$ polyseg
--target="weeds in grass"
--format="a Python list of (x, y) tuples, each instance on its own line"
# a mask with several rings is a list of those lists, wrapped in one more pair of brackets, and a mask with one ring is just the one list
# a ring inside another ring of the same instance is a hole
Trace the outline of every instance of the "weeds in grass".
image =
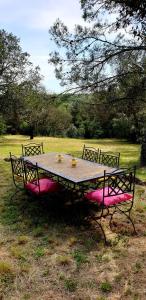
[(60, 272), (59, 275), (59, 279), (61, 280), (65, 280), (65, 274), (62, 272)]
[(65, 255), (59, 255), (56, 260), (58, 261), (56, 262), (60, 264), (61, 265), (65, 265), (63, 266), (68, 265), (72, 262), (71, 261), (70, 257), (69, 257)]
[(88, 250), (92, 249), (95, 244), (95, 240), (91, 237), (92, 238), (85, 239), (84, 244), (85, 248)]
[(88, 261), (87, 255), (84, 255), (86, 254), (80, 251), (82, 250), (75, 250), (73, 253), (73, 257), (75, 260), (78, 268), (81, 264), (87, 263)]
[(100, 285), (100, 288), (102, 292), (107, 293), (112, 291), (112, 286), (110, 282), (106, 281), (104, 283), (103, 281)]
[(103, 262), (102, 261), (102, 256), (103, 258), (102, 254), (96, 254), (95, 257), (96, 257), (96, 261), (99, 263)]
[(11, 225), (17, 222), (19, 218), (19, 214), (20, 214), (17, 207), (13, 205), (8, 205), (7, 207), (2, 214), (1, 218), (4, 224)]
[(37, 258), (41, 257), (45, 255), (45, 249), (41, 247), (38, 247), (35, 251), (35, 257)]
[(66, 278), (64, 281), (64, 285), (66, 289), (70, 292), (75, 292), (77, 288), (77, 283), (74, 279), (70, 278)]
[(108, 254), (96, 254), (95, 257), (97, 262), (99, 263), (103, 262), (108, 263), (110, 260), (110, 258)]

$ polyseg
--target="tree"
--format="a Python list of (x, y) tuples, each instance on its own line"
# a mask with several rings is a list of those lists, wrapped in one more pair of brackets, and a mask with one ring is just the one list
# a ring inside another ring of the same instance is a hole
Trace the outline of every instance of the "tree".
[[(23, 52), (20, 46), (20, 40), (15, 36), (11, 33), (8, 33), (4, 30), (0, 30), (0, 93), (0, 109), (3, 116), (8, 125), (9, 128), (11, 128), (12, 132), (18, 132), (20, 127), (21, 122), (23, 122), (23, 115), (26, 110), (26, 105), (28, 105), (28, 102), (31, 102), (31, 112), (34, 120), (35, 112), (34, 106), (31, 100), (31, 97), (34, 92), (36, 97), (42, 87), (40, 85), (42, 77), (40, 74), (40, 69), (38, 66), (34, 68), (32, 64), (29, 60), (29, 53)], [(33, 126), (29, 124), (30, 128)]]
[[(85, 91), (92, 92), (117, 83), (117, 79), (127, 74), (127, 72), (116, 73), (116, 64), (118, 60), (123, 59), (124, 54), (129, 55), (129, 68), (128, 73), (132, 74), (136, 72), (142, 72), (137, 64), (134, 68), (130, 67), (130, 63), (133, 52), (140, 57), (145, 56), (146, 46), (146, 41), (144, 31), (146, 27), (146, 5), (144, 1), (119, 0), (95, 0), (81, 0), (81, 6), (83, 10), (83, 16), (85, 20), (91, 22), (92, 26), (85, 27), (78, 25), (76, 25), (74, 33), (70, 33), (65, 25), (59, 20), (57, 20), (50, 30), (51, 35), (58, 47), (62, 47), (66, 52), (62, 50), (63, 56), (57, 51), (50, 53), (50, 58), (49, 62), (54, 64), (55, 68), (56, 76), (61, 82), (62, 85), (66, 85), (73, 91)], [(115, 14), (109, 17), (109, 16), (113, 11)], [(125, 33), (127, 29), (128, 34)]]
[(31, 64), (28, 60), (29, 54), (25, 52), (22, 52), (22, 50), (19, 44), (20, 40), (15, 36), (11, 33), (8, 33), (4, 30), (0, 30), (0, 94), (3, 94), (11, 84), (21, 83), (24, 79), (26, 76), (27, 70), (25, 69), (31, 65)]
[[(145, 56), (146, 50), (146, 40), (145, 36), (146, 24), (146, 2), (142, 0), (133, 1), (131, 0), (80, 0), (81, 5), (83, 12), (83, 17), (85, 21), (89, 22), (87, 27), (76, 25), (74, 33), (70, 33), (67, 27), (58, 19), (50, 29), (50, 33), (57, 46), (65, 51), (57, 51), (50, 53), (50, 57), (49, 62), (55, 66), (56, 77), (60, 80), (61, 85), (67, 86), (70, 91), (80, 92), (85, 91), (89, 93), (105, 91), (109, 92), (108, 98), (110, 98), (109, 104), (111, 107), (113, 103), (117, 102), (117, 98), (113, 93), (118, 90), (119, 81), (128, 76), (141, 78), (137, 83), (136, 88), (129, 86), (126, 93), (122, 95), (127, 103), (126, 98), (132, 102), (135, 96), (134, 90), (136, 93), (136, 98), (145, 101), (146, 81), (146, 76), (143, 68), (140, 63)], [(126, 60), (127, 64), (127, 68), (123, 68), (119, 69), (119, 61)], [(141, 98), (141, 89), (145, 92)], [(133, 62), (133, 56), (138, 57)], [(122, 100), (119, 97), (118, 102)], [(63, 53), (62, 57), (60, 53)], [(146, 155), (145, 162), (146, 164)], [(136, 112), (135, 117), (136, 120)]]
[(145, 1), (141, 0), (135, 0), (137, 1), (129, 0), (111, 0), (81, 0), (81, 6), (83, 10), (83, 17), (86, 21), (88, 19), (97, 20), (100, 12), (104, 15), (105, 12), (109, 14), (112, 12), (112, 13), (116, 13), (116, 20), (111, 22), (111, 26), (116, 28), (117, 29), (129, 26), (131, 23), (132, 27), (132, 30), (134, 35), (141, 35), (142, 33), (141, 31), (145, 29), (144, 26), (144, 22), (146, 15), (145, 16), (146, 9), (146, 5)]

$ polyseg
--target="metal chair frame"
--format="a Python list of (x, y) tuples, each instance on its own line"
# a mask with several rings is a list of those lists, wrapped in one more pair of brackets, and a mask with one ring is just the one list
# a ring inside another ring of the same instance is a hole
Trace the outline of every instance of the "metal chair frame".
[(18, 158), (14, 155), (11, 154), (11, 151), (10, 154), (10, 158), (12, 173), (13, 182), (16, 188), (16, 189), (15, 193), (11, 196), (11, 201), (15, 195), (20, 191), (24, 190), (24, 171), (23, 162), (22, 158)]
[[(35, 166), (28, 161), (26, 160), (23, 161), (24, 167), (25, 176), (24, 181), (24, 188), (27, 183), (31, 182), (38, 187), (39, 192), (38, 195), (37, 195), (32, 192), (27, 190), (28, 193), (35, 198), (43, 198), (49, 194), (49, 197), (51, 197), (51, 195), (58, 195), (58, 192), (52, 191), (54, 192), (49, 192), (42, 195), (40, 192), (40, 181), (38, 180), (45, 177), (41, 175), (45, 175), (41, 173), (39, 168), (36, 162)], [(51, 178), (52, 177), (48, 172), (48, 178)], [(46, 175), (45, 176), (46, 178)]]
[[(136, 167), (134, 167), (129, 169), (124, 169), (121, 171), (117, 171), (117, 170), (109, 174), (104, 171), (103, 186), (103, 196), (101, 205), (96, 204), (98, 203), (92, 202), (92, 204), (90, 200), (90, 208), (92, 209), (91, 214), (92, 215), (87, 218), (93, 220), (98, 224), (102, 231), (104, 238), (105, 244), (107, 244), (107, 241), (105, 233), (101, 222), (103, 217), (104, 218), (110, 215), (109, 225), (112, 230), (112, 223), (113, 217), (115, 213), (121, 213), (125, 215), (131, 223), (133, 227), (133, 231), (136, 235), (136, 231), (135, 226), (131, 217), (131, 212), (133, 205), (134, 201), (135, 181), (135, 177)], [(104, 203), (106, 197), (119, 196), (126, 193), (130, 193), (132, 197), (130, 200), (125, 201), (115, 204), (107, 206)], [(106, 195), (105, 192), (105, 187), (106, 189)], [(89, 199), (88, 202), (89, 204)]]
[(42, 154), (44, 153), (43, 147), (43, 143), (39, 144), (33, 143), (29, 143), (31, 144), (23, 145), (22, 146), (22, 156), (32, 156)]
[(109, 152), (105, 152), (101, 150), (99, 152), (99, 163), (107, 166), (112, 167), (118, 168), (119, 166), (120, 157), (120, 153)]
[(23, 161), (24, 166), (25, 178), (25, 184), (30, 183), (28, 182), (33, 182), (34, 185), (38, 186), (39, 192), (40, 193), (39, 175), (39, 173), (37, 163), (35, 164), (37, 165), (32, 165), (31, 163), (27, 161)]
[(98, 163), (99, 155), (99, 149), (96, 149), (92, 147), (88, 147), (84, 145), (83, 147), (82, 158), (82, 159), (87, 160), (89, 161)]

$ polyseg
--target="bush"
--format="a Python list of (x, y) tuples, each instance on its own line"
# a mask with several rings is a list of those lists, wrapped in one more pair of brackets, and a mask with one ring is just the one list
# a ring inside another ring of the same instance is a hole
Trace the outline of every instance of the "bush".
[(113, 136), (119, 138), (129, 138), (130, 132), (131, 123), (129, 118), (124, 114), (120, 114), (115, 118), (113, 118), (112, 123)]
[(28, 135), (29, 133), (29, 128), (30, 130), (29, 126), (30, 127), (28, 123), (26, 121), (22, 121), (20, 125), (20, 133)]
[(78, 136), (78, 131), (75, 125), (71, 124), (66, 132), (67, 136), (71, 138), (74, 138)]

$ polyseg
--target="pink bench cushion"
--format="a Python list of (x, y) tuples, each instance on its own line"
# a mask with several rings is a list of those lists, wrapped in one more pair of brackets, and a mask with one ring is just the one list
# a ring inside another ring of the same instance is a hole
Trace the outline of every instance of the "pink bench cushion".
[(50, 192), (54, 192), (58, 191), (59, 187), (59, 184), (51, 179), (49, 178), (41, 178), (40, 180), (39, 178), (40, 189), (40, 193), (39, 192), (39, 187), (36, 183), (35, 185), (35, 181), (29, 182), (26, 184), (25, 183), (25, 188), (29, 191), (37, 195), (39, 194), (43, 194)]
[[(104, 195), (108, 197), (104, 197), (104, 205), (107, 206), (118, 204), (118, 203), (126, 201), (132, 199), (132, 195), (128, 193), (118, 194), (120, 195), (114, 195), (114, 193), (113, 191), (113, 195), (107, 196), (108, 194), (108, 187), (105, 187), (105, 191)], [(103, 188), (93, 191), (89, 192), (84, 196), (89, 200), (95, 202), (96, 202), (100, 205), (102, 203), (103, 199)], [(112, 192), (112, 189), (109, 188), (109, 193)], [(116, 189), (115, 190), (116, 192)], [(117, 191), (118, 193), (118, 190)]]

